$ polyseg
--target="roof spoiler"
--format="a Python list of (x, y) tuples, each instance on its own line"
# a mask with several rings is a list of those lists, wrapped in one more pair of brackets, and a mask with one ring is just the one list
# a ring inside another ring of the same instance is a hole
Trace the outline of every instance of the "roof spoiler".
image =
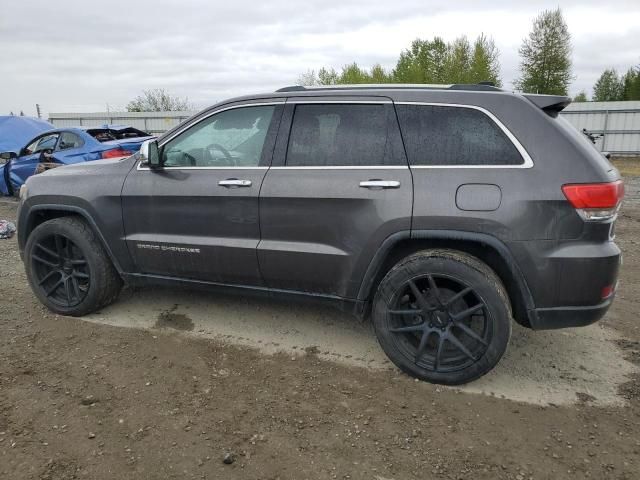
[(523, 96), (552, 117), (556, 117), (560, 111), (561, 111), (571, 103), (571, 98), (566, 96), (537, 94), (524, 94)]

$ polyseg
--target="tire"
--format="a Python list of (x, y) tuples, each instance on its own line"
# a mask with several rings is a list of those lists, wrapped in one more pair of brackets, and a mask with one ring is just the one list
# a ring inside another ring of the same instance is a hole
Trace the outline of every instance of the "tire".
[(392, 362), (409, 375), (433, 383), (452, 385), (464, 384), (482, 376), (494, 367), (506, 351), (511, 333), (511, 306), (504, 287), (495, 272), (477, 258), (458, 251), (440, 249), (421, 251), (402, 260), (389, 271), (379, 284), (374, 300), (372, 311), (374, 328), (380, 345)]
[(35, 228), (29, 236), (25, 247), (24, 262), (29, 283), (37, 298), (50, 310), (61, 315), (80, 316), (93, 312), (111, 303), (117, 298), (122, 286), (122, 281), (97, 236), (85, 221), (77, 217), (63, 217), (46, 221)]

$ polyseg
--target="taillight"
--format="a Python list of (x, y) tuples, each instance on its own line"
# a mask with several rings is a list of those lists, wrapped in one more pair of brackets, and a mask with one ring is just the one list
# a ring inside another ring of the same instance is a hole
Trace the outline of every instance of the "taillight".
[(584, 220), (591, 221), (608, 220), (612, 218), (616, 215), (624, 195), (624, 185), (621, 179), (615, 182), (605, 183), (581, 184), (567, 184), (562, 186), (562, 190), (566, 198), (582, 217)]
[(103, 159), (107, 159), (120, 157), (131, 156), (131, 152), (128, 152), (130, 151), (119, 148), (116, 149), (108, 150), (101, 152), (101, 158)]

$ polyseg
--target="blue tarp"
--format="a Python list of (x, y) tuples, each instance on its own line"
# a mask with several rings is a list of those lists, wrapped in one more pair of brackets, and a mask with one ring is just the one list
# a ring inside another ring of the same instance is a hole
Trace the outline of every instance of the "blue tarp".
[(0, 152), (5, 152), (12, 151), (18, 153), (21, 148), (25, 146), (28, 141), (42, 132), (55, 128), (52, 124), (40, 119), (22, 116), (0, 116)]

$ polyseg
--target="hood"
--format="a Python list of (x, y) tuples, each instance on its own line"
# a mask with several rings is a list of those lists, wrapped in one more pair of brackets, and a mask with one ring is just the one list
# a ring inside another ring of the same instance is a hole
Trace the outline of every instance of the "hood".
[(123, 164), (123, 168), (128, 169), (133, 161), (136, 161), (130, 157), (122, 157), (124, 158), (108, 159), (103, 159), (66, 165), (50, 169), (38, 175), (38, 177), (61, 176), (74, 176), (86, 174), (96, 174), (102, 169), (109, 169), (118, 168), (116, 164)]
[(41, 133), (56, 128), (51, 124), (43, 120), (35, 118), (20, 116), (0, 116), (0, 152), (12, 151), (17, 153), (31, 139)]

